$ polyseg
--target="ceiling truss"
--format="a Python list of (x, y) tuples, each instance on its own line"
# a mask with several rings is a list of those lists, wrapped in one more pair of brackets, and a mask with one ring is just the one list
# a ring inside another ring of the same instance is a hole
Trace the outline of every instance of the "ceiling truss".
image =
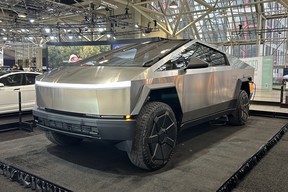
[[(72, 41), (69, 36), (73, 36), (73, 41), (93, 41), (109, 37), (120, 38), (135, 37), (135, 35), (148, 34), (153, 35), (153, 32), (157, 32), (161, 31), (166, 38), (195, 38), (218, 44), (237, 44), (245, 42), (259, 44), (267, 41), (268, 33), (272, 37), (274, 33), (282, 34), (280, 38), (281, 41), (286, 38), (287, 25), (271, 29), (265, 24), (267, 20), (273, 20), (285, 24), (288, 14), (287, 8), (288, 0), (279, 0), (276, 2), (272, 0), (256, 0), (252, 1), (244, 0), (212, 0), (208, 1), (198, 0), (178, 0), (178, 9), (173, 9), (169, 8), (170, 0), (162, 0), (164, 1), (152, 0), (143, 1), (137, 0), (78, 0), (71, 1), (63, 0), (40, 0), (36, 1), (26, 0), (4, 0), (0, 2), (0, 24), (2, 31), (0, 31), (0, 44), (4, 45), (9, 43), (27, 41), (37, 45), (42, 45), (49, 41)], [(271, 2), (275, 4), (277, 11), (273, 11), (273, 6), (268, 13), (266, 7), (270, 7)], [(51, 29), (49, 33), (45, 32), (46, 28)], [(140, 15), (141, 19), (136, 19), (136, 15)], [(30, 19), (36, 20), (31, 24)]]

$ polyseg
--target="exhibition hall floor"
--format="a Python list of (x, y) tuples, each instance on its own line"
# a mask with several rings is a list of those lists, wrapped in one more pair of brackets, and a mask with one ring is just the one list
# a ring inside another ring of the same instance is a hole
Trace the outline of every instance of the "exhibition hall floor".
[[(69, 147), (58, 147), (47, 140), (43, 132), (36, 127), (32, 133), (20, 130), (7, 131), (0, 133), (0, 162), (10, 165), (72, 191), (79, 192), (97, 191), (104, 192), (116, 191), (135, 192), (152, 192), (205, 191), (230, 191), (221, 188), (241, 166), (264, 146), (282, 130), (285, 132), (279, 141), (273, 146), (244, 178), (238, 182), (236, 187), (231, 191), (242, 192), (256, 191), (267, 192), (288, 191), (287, 178), (288, 169), (287, 165), (288, 159), (287, 153), (288, 135), (286, 131), (288, 127), (288, 117), (274, 115), (265, 117), (252, 114), (257, 111), (261, 113), (261, 105), (257, 102), (251, 104), (251, 115), (245, 126), (231, 126), (220, 121), (205, 123), (180, 132), (174, 155), (166, 167), (158, 171), (148, 172), (135, 167), (130, 163), (126, 153), (118, 150), (108, 143), (86, 141), (77, 146)], [(14, 192), (31, 191), (31, 188), (26, 188), (18, 183), (11, 181), (3, 175), (0, 175), (0, 191)], [(287, 108), (282, 108), (275, 104), (272, 109), (264, 104), (265, 109), (273, 114), (287, 113)], [(263, 92), (261, 97), (269, 98), (266, 102), (271, 102), (277, 93), (268, 95)]]
[[(236, 170), (283, 127), (287, 124), (287, 119), (251, 116), (246, 126), (233, 126), (208, 123), (193, 127), (180, 133), (174, 156), (165, 168), (154, 172), (146, 172), (135, 167), (130, 163), (127, 154), (106, 143), (96, 142), (84, 142), (78, 146), (63, 148), (51, 144), (40, 130), (36, 128), (34, 132), (22, 134), (19, 130), (1, 133), (0, 161), (13, 166), (73, 191), (81, 192), (92, 191), (144, 191), (210, 191), (217, 191)], [(283, 139), (277, 144), (272, 149), (260, 162), (240, 184), (235, 190), (242, 191), (254, 191), (262, 186), (261, 191), (271, 191), (272, 186), (277, 192), (277, 187), (282, 190), (287, 181), (287, 177), (281, 177), (288, 173), (287, 162), (287, 145), (288, 136), (284, 135)], [(0, 191), (29, 191), (22, 186), (0, 175)], [(283, 186), (278, 183), (274, 186), (275, 180), (283, 182)], [(11, 139), (12, 133), (16, 139)], [(250, 178), (251, 174), (257, 175)], [(258, 181), (253, 181), (255, 177)]]

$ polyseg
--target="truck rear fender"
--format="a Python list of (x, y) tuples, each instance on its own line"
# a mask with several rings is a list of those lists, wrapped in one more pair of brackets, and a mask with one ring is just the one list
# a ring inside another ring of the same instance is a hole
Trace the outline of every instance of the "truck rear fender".
[(250, 77), (244, 77), (240, 79), (238, 79), (234, 95), (234, 98), (237, 99), (240, 92), (242, 90), (246, 91), (247, 95), (248, 93), (249, 98), (251, 98), (253, 91), (253, 85), (252, 78)]

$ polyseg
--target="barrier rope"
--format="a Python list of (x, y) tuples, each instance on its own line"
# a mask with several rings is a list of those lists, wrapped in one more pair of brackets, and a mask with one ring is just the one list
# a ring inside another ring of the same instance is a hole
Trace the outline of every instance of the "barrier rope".
[(244, 163), (242, 165), (230, 178), (226, 180), (226, 182), (216, 191), (219, 192), (229, 192), (236, 188), (237, 186), (244, 178), (257, 164), (269, 151), (277, 142), (279, 142), (283, 135), (287, 132), (288, 128), (288, 124), (285, 125), (285, 126), (281, 128), (279, 132), (274, 135), (267, 143), (260, 147), (261, 148)]
[(22, 185), (26, 188), (31, 188), (31, 190), (34, 190), (42, 192), (72, 192), (71, 190), (67, 189), (56, 184), (48, 181), (44, 179), (32, 174), (15, 167), (10, 165), (8, 165), (0, 161), (0, 175), (4, 176), (12, 181), (17, 182)]

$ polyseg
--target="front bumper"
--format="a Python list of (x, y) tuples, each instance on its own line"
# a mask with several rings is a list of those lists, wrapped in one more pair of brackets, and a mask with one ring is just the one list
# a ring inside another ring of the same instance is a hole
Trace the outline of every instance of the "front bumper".
[(79, 137), (84, 138), (96, 139), (107, 140), (116, 140), (120, 141), (125, 140), (133, 140), (136, 124), (136, 120), (130, 119), (131, 120), (119, 119), (106, 119), (87, 117), (83, 117), (71, 116), (54, 113), (48, 112), (40, 109), (36, 107), (34, 107), (32, 112), (37, 126), (42, 129), (47, 131), (47, 130), (59, 132), (65, 134)]

